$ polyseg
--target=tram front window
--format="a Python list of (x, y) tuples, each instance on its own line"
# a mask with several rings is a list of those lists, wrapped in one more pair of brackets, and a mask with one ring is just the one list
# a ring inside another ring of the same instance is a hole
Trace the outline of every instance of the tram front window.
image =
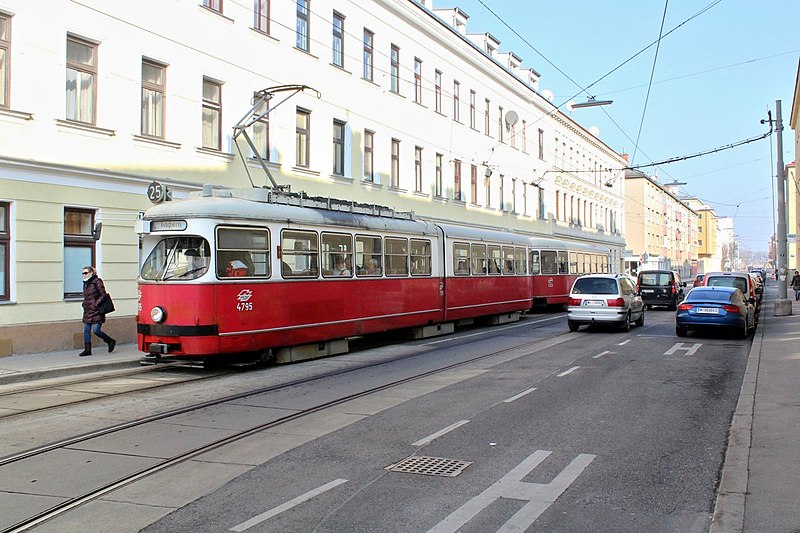
[(210, 247), (207, 241), (200, 237), (169, 237), (161, 240), (154, 248), (144, 262), (140, 273), (142, 279), (154, 281), (185, 280), (192, 280), (200, 277), (207, 272), (210, 262)]

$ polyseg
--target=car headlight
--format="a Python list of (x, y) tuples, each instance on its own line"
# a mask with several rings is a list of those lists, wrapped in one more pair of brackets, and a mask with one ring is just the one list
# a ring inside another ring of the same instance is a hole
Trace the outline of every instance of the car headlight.
[(166, 313), (161, 307), (157, 306), (153, 307), (150, 313), (150, 316), (153, 321), (157, 323), (162, 323), (166, 317)]

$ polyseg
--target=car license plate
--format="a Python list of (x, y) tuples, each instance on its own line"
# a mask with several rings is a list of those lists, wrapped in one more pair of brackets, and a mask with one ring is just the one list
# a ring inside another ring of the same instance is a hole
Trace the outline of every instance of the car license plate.
[(696, 312), (699, 314), (719, 314), (719, 309), (717, 308), (697, 307)]
[(585, 306), (599, 306), (603, 305), (603, 301), (599, 300), (586, 300), (584, 303)]
[(651, 289), (644, 289), (640, 292), (645, 293), (654, 293), (655, 291)]

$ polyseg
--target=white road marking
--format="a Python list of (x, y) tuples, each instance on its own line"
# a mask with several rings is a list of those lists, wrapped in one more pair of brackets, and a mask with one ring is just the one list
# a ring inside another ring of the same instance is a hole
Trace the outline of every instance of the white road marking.
[(685, 350), (688, 356), (694, 355), (695, 353), (702, 345), (701, 343), (695, 343), (691, 346), (684, 347), (684, 343), (676, 343), (674, 346), (664, 353), (664, 355), (671, 355), (675, 354), (678, 350)]
[(632, 339), (627, 339), (629, 340), (626, 340), (622, 342), (617, 344), (617, 345), (622, 346), (630, 342), (631, 340)]
[(347, 482), (347, 479), (337, 479), (324, 485), (312, 490), (268, 511), (254, 517), (244, 522), (229, 529), (229, 531), (236, 532), (242, 532), (268, 519), (294, 507), (310, 499)]
[(456, 532), (481, 512), (500, 498), (514, 499), (528, 502), (496, 531), (506, 533), (524, 531), (545, 511), (554, 503), (577, 478), (596, 456), (588, 454), (580, 454), (548, 484), (528, 483), (520, 481), (549, 456), (553, 452), (541, 450), (537, 450), (499, 480), (456, 510), (431, 529), (427, 533), (452, 533)]
[(557, 374), (557, 377), (563, 377), (571, 373), (580, 368), (580, 366), (575, 366), (559, 374)]
[(482, 331), (470, 334), (460, 335), (428, 342), (424, 344), (436, 344), (444, 342), (449, 342), (454, 340), (487, 334), (508, 329), (516, 328), (564, 318), (565, 314), (558, 314), (560, 315), (537, 320), (526, 320), (522, 322), (506, 326), (501, 326), (495, 327)]
[(604, 351), (592, 357), (595, 359), (597, 359), (607, 354), (613, 353), (609, 351)]
[(511, 397), (505, 400), (502, 401), (505, 403), (510, 403), (538, 389), (536, 388), (530, 388), (526, 390), (517, 394), (517, 395)]
[(413, 446), (422, 446), (427, 444), (439, 437), (464, 425), (470, 422), (469, 420), (462, 420), (437, 432), (431, 435), (412, 443)]

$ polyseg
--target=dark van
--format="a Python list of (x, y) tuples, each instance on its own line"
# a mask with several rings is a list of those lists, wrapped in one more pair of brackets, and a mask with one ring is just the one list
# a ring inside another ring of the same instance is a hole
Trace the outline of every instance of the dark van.
[(677, 272), (669, 270), (643, 270), (638, 273), (638, 282), (637, 286), (646, 307), (657, 306), (666, 306), (671, 310), (677, 309), (678, 303), (682, 301), (684, 297), (684, 293), (683, 289), (687, 284), (681, 281), (680, 275)]

